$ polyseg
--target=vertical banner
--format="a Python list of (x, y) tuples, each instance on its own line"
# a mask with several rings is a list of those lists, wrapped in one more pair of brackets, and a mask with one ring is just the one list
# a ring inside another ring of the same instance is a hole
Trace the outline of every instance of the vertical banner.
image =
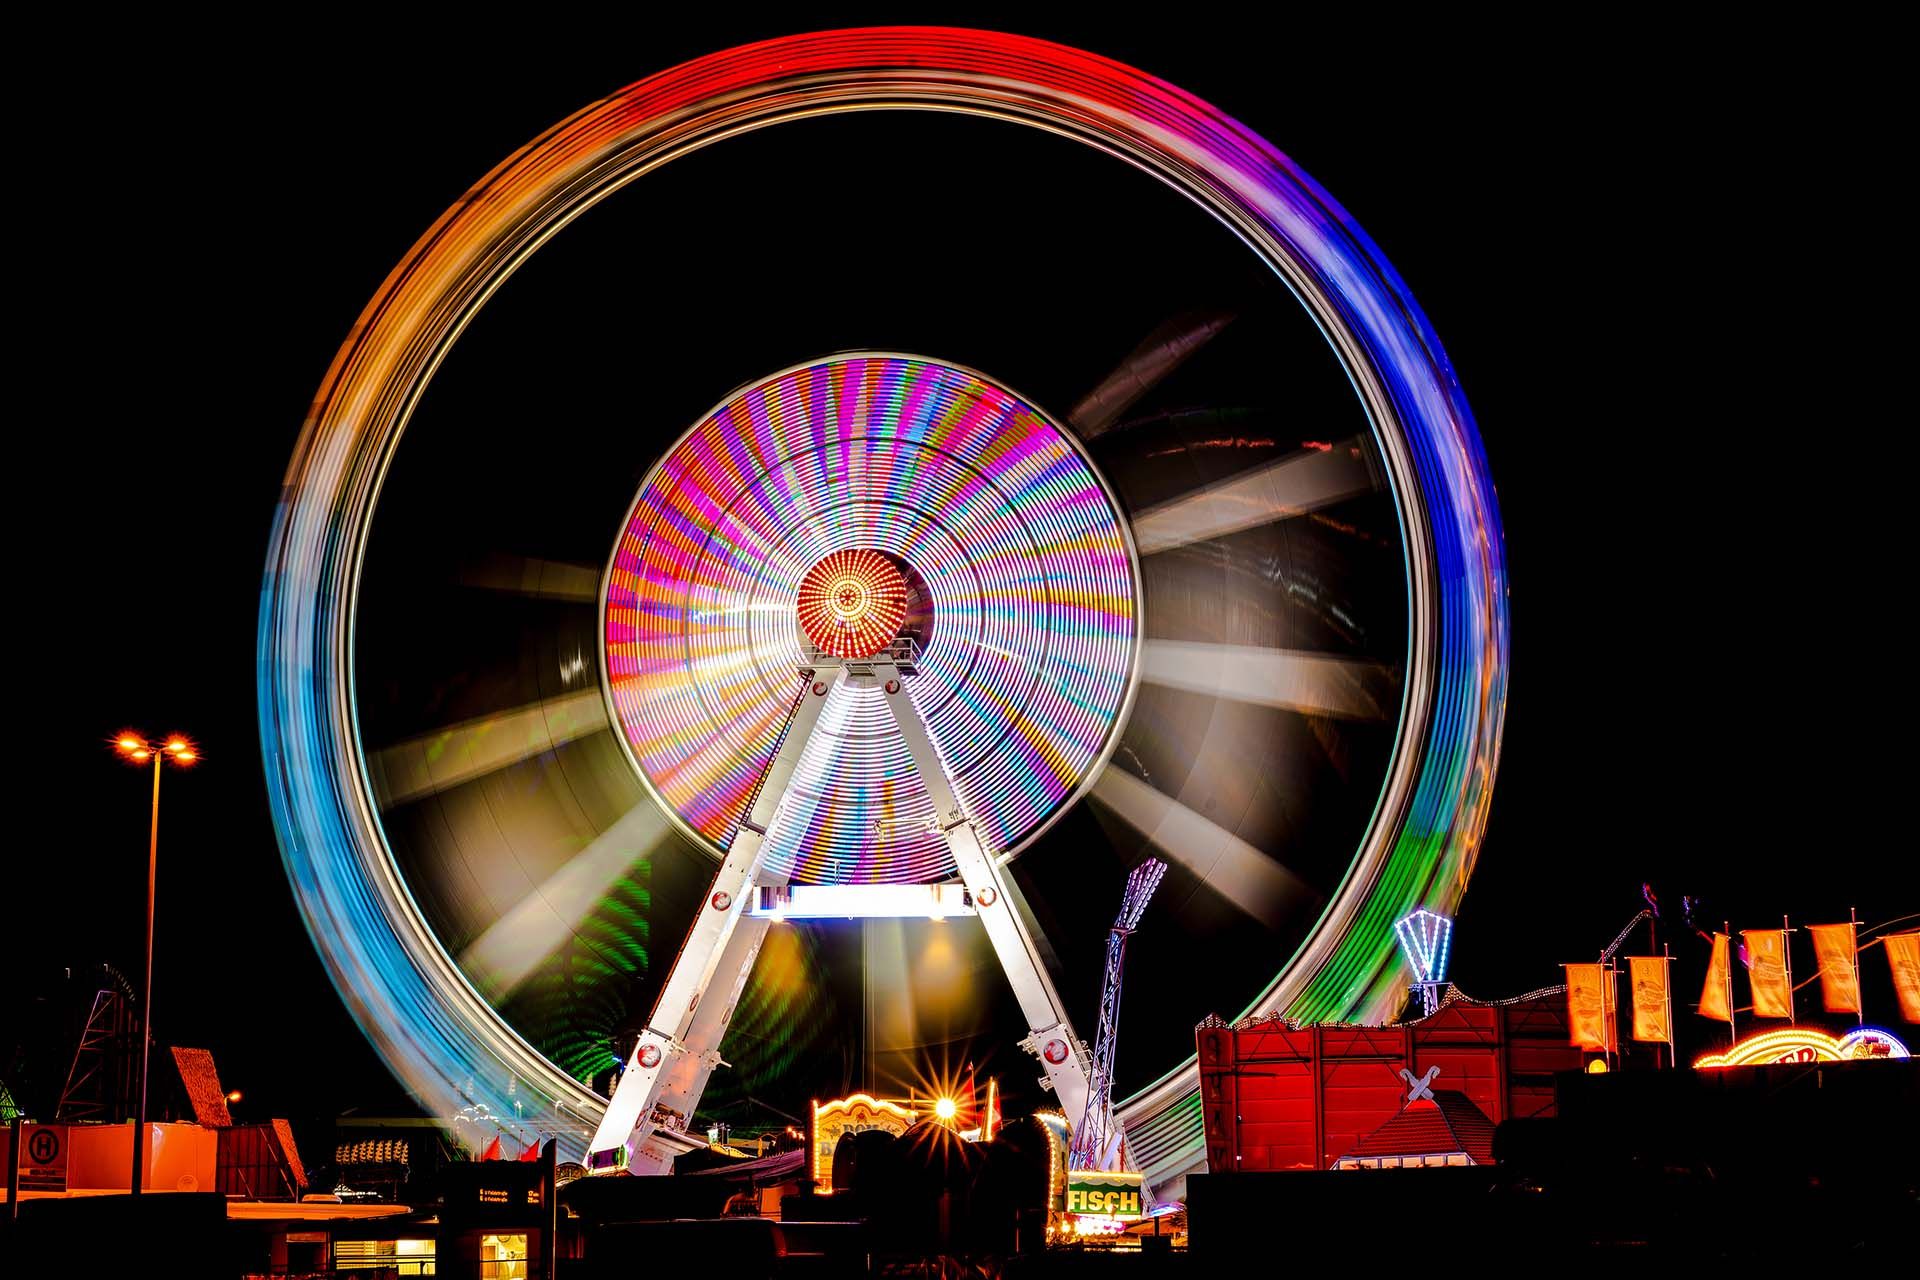
[(1601, 964), (1564, 964), (1567, 981), (1570, 1042), (1573, 1046), (1610, 1052), (1615, 1050), (1612, 1024), (1613, 1002), (1609, 991), (1611, 972)]
[(1807, 926), (1813, 942), (1820, 971), (1824, 1008), (1830, 1012), (1862, 1012), (1856, 969), (1856, 945), (1855, 924), (1843, 924)]
[(1668, 980), (1669, 961), (1665, 956), (1628, 957), (1632, 1004), (1632, 1036), (1636, 1041), (1667, 1042), (1671, 1040), (1670, 999)]
[(1792, 994), (1787, 967), (1787, 935), (1784, 929), (1759, 931), (1743, 931), (1742, 935), (1749, 954), (1749, 979), (1753, 997), (1753, 1010), (1756, 1016), (1791, 1019), (1794, 1015)]
[(1903, 1019), (1909, 1022), (1920, 1023), (1920, 932), (1908, 932), (1885, 936), (1884, 942)]
[(1702, 990), (1698, 1011), (1700, 1015), (1723, 1021), (1731, 1021), (1732, 1012), (1729, 998), (1730, 982), (1729, 936), (1724, 933), (1714, 933), (1712, 943), (1712, 950), (1705, 983)]

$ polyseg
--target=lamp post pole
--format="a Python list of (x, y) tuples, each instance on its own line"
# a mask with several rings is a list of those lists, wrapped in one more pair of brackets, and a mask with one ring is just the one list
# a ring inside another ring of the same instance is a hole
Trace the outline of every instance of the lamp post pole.
[(141, 1026), (137, 1094), (130, 1189), (133, 1196), (142, 1194), (146, 1147), (147, 1112), (153, 978), (155, 910), (157, 873), (157, 839), (162, 761), (165, 752), (153, 751), (153, 779), (149, 853), (147, 869), (144, 931), (145, 953), (141, 1007)]
[(123, 733), (115, 744), (120, 753), (134, 763), (152, 762), (153, 778), (150, 832), (145, 898), (143, 987), (141, 996), (137, 1092), (133, 1135), (130, 1193), (142, 1195), (147, 1146), (147, 1115), (153, 983), (155, 915), (157, 875), (157, 841), (162, 764), (169, 757), (178, 766), (190, 766), (199, 756), (193, 744), (179, 735), (173, 735), (163, 745), (150, 743), (136, 733)]

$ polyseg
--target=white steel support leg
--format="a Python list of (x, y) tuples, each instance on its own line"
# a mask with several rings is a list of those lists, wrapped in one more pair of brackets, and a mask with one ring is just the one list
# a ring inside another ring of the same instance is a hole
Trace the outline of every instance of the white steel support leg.
[(1031, 1033), (1021, 1046), (1039, 1057), (1046, 1074), (1042, 1082), (1052, 1088), (1068, 1121), (1078, 1123), (1086, 1110), (1090, 1071), (1086, 1047), (1073, 1033), (1064, 1006), (1047, 973), (1039, 953), (1008, 897), (1006, 881), (957, 797), (924, 722), (895, 668), (875, 665), (872, 678), (885, 693), (888, 706), (930, 794), (947, 844), (996, 954), (1012, 986)]
[(844, 670), (831, 679), (823, 671), (807, 678), (787, 731), (676, 958), (671, 971), (589, 1147), (589, 1167), (601, 1168), (605, 1153), (625, 1145), (633, 1173), (666, 1173), (675, 1154), (705, 1144), (686, 1132), (708, 1075), (718, 1062), (718, 1045), (763, 941), (768, 921), (746, 917), (751, 892), (761, 883), (782, 883), (765, 872), (764, 851), (796, 768), (816, 728), (832, 687), (848, 680)]
[[(725, 1064), (718, 1051), (773, 920), (749, 915), (738, 921), (722, 953), (711, 983), (682, 1041), (683, 1051), (668, 1058), (658, 1084), (654, 1110), (660, 1114), (692, 1118), (714, 1067)], [(682, 1146), (663, 1149), (663, 1144), (638, 1143), (631, 1157), (631, 1172), (665, 1172)], [(659, 1170), (643, 1169), (643, 1156), (660, 1162)]]

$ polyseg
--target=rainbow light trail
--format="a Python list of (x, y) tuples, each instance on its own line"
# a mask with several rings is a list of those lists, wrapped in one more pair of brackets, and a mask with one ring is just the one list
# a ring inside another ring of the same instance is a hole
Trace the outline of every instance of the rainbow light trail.
[[(605, 1102), (546, 1061), (478, 995), (422, 918), (387, 849), (369, 787), (353, 709), (351, 655), (357, 576), (385, 464), (445, 349), (524, 258), (586, 208), (676, 156), (748, 130), (841, 110), (950, 110), (1036, 127), (1089, 143), (1167, 182), (1228, 226), (1300, 297), (1338, 351), (1373, 422), (1406, 529), (1412, 645), (1400, 742), (1367, 844), (1308, 941), (1294, 957), (1271, 957), (1280, 974), (1257, 1004), (1307, 1020), (1380, 1019), (1404, 999), (1392, 925), (1419, 905), (1450, 914), (1464, 890), (1486, 822), (1505, 715), (1509, 646), (1503, 537), (1492, 482), (1473, 418), (1441, 343), (1410, 290), (1369, 237), (1325, 190), (1264, 139), (1193, 95), (1123, 63), (1044, 40), (975, 30), (898, 27), (809, 33), (726, 50), (654, 74), (563, 120), (486, 175), (427, 231), (372, 298), (325, 377), (290, 464), (265, 569), (258, 636), (258, 691), (267, 782), (284, 861), (310, 933), (342, 998), (378, 1051), (428, 1110), (446, 1115), (482, 1103), (498, 1115), (532, 1114), (576, 1156)], [(1122, 1105), (1129, 1138), (1150, 1181), (1191, 1167), (1202, 1151), (1195, 1066), (1189, 1061)]]
[[(823, 560), (865, 549), (899, 558), (921, 576), (933, 619), (908, 686), (964, 804), (991, 848), (1015, 850), (1079, 787), (1100, 759), (1126, 701), (1136, 646), (1135, 565), (1113, 501), (1076, 445), (1032, 406), (971, 372), (911, 357), (845, 356), (785, 372), (730, 397), (681, 440), (642, 485), (611, 561), (604, 616), (608, 691), (635, 762), (670, 810), (714, 847), (727, 845), (779, 742), (803, 662), (794, 602), (809, 571)], [(912, 882), (957, 875), (926, 789), (879, 690), (836, 689), (796, 774), (766, 855), (770, 869), (803, 882)]]

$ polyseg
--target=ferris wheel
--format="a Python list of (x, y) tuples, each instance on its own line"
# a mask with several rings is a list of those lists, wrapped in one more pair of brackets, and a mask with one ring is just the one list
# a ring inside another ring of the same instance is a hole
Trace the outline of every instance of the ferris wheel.
[(1404, 998), (1392, 922), (1458, 900), (1484, 827), (1503, 721), (1507, 644), (1501, 527), (1478, 436), (1438, 339), (1390, 264), (1330, 196), (1266, 142), (1184, 91), (1099, 56), (1019, 36), (885, 27), (793, 37), (727, 51), (651, 76), (563, 121), (502, 163), (428, 232), (382, 286), (328, 375), (290, 468), (262, 594), (260, 705), (270, 791), (288, 874), (333, 981), (392, 1070), (436, 1112), (485, 1107), (518, 1135), (659, 1169), (694, 1142), (701, 1098), (766, 1088), (848, 1037), (893, 1050), (972, 1036), (1033, 1067), (1075, 1116), (1112, 898), (1149, 856), (1170, 867), (1128, 970), (1128, 1042), (1113, 1095), (1132, 1161), (1162, 1189), (1203, 1163), (1191, 1026), (1208, 1011), (1377, 1019)]

